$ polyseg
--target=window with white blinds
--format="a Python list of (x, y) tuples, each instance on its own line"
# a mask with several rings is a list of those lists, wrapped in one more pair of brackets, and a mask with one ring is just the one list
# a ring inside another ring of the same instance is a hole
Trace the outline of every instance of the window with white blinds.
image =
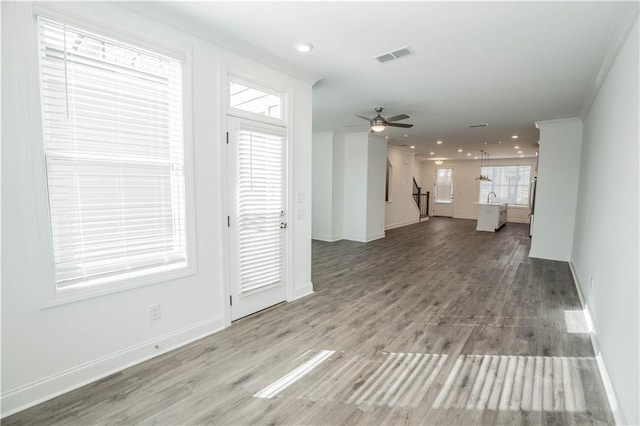
[(247, 294), (265, 287), (278, 284), (282, 281), (283, 271), (284, 236), (280, 225), (286, 221), (284, 217), (285, 188), (284, 169), (285, 137), (284, 132), (281, 134), (248, 128), (240, 128), (238, 135), (238, 230), (240, 282), (240, 294)]
[(44, 145), (57, 288), (62, 289), (134, 279), (153, 274), (163, 274), (188, 266), (186, 220), (183, 114), (183, 62), (178, 60), (77, 28), (40, 17), (38, 21), (41, 97)]
[(497, 196), (491, 199), (492, 202), (508, 203), (510, 205), (514, 205), (529, 206), (529, 197), (531, 182), (531, 166), (519, 165), (521, 166), (493, 166), (481, 168), (481, 174), (490, 178), (491, 181), (481, 182), (479, 194), (479, 202), (483, 203), (486, 202), (488, 194), (493, 191)]

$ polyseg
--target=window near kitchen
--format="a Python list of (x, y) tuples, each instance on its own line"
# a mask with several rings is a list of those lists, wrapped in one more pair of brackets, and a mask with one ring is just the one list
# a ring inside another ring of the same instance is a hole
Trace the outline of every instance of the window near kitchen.
[(195, 265), (188, 246), (185, 176), (185, 143), (183, 123), (183, 61), (62, 23), (38, 17), (42, 119), (51, 229), (55, 263), (56, 288), (60, 290), (127, 281), (137, 284), (160, 281), (192, 272)]
[(452, 177), (453, 169), (449, 168), (438, 168), (436, 171), (435, 194), (435, 201), (439, 203), (452, 203), (453, 193)]
[(493, 166), (481, 168), (481, 174), (490, 178), (492, 182), (480, 182), (479, 202), (486, 203), (489, 192), (494, 192), (496, 197), (491, 196), (491, 202), (507, 203), (510, 205), (516, 205), (529, 206), (529, 195), (531, 179), (531, 166), (524, 166)]

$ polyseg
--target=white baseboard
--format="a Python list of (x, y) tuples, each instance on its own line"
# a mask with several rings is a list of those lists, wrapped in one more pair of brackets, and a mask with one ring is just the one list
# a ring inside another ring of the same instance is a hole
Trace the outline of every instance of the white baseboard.
[(312, 234), (312, 239), (327, 242), (333, 242), (341, 240), (343, 238), (340, 236), (318, 235), (316, 235)]
[(529, 219), (528, 218), (524, 218), (512, 219), (507, 218), (507, 223), (523, 223), (527, 224), (529, 223)]
[(411, 219), (411, 220), (393, 224), (387, 225), (385, 226), (385, 230), (388, 230), (406, 226), (411, 225), (417, 223), (419, 223), (420, 219), (419, 218), (417, 219)]
[(292, 297), (287, 301), (289, 302), (314, 294), (313, 288), (313, 284), (314, 283), (310, 282), (301, 286), (295, 287), (292, 291)]
[(477, 215), (457, 215), (453, 216), (454, 219), (458, 219), (473, 220), (477, 220)]
[(576, 269), (571, 259), (569, 265), (583, 310), (589, 331), (590, 338), (599, 372), (604, 386), (606, 394), (616, 425), (627, 425), (626, 417), (620, 408), (616, 394), (608, 372), (607, 366), (603, 357), (595, 325), (593, 322), (588, 302), (582, 292), (582, 287), (580, 283)]
[(365, 242), (370, 242), (378, 239), (385, 238), (385, 236), (386, 236), (384, 232), (381, 233), (373, 235), (368, 235)]
[(563, 255), (559, 253), (545, 252), (543, 252), (531, 250), (528, 256), (532, 258), (536, 258), (550, 260), (567, 262), (571, 261), (568, 259), (566, 255)]
[(224, 328), (223, 316), (217, 316), (133, 346), (23, 386), (4, 392), (1, 397), (2, 418), (23, 410), (65, 393), (172, 350), (219, 331)]
[(345, 235), (343, 239), (351, 241), (366, 243), (369, 242), (386, 237), (385, 233), (380, 233), (382, 234), (377, 234), (370, 236), (366, 236), (364, 239), (358, 236), (359, 237), (352, 237), (348, 235)]

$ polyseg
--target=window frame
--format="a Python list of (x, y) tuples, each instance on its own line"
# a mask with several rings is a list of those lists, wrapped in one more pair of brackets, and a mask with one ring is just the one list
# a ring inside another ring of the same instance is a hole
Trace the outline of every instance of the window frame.
[[(483, 172), (482, 169), (491, 168), (491, 169), (498, 168), (509, 168), (513, 167), (520, 168), (529, 168), (529, 178), (530, 180), (534, 177), (533, 170), (533, 166), (529, 164), (509, 164), (505, 165), (493, 165), (489, 166), (481, 167), (481, 173), (479, 174), (484, 174), (488, 176), (488, 173)], [(509, 208), (515, 208), (526, 209), (530, 208), (529, 204), (530, 200), (531, 183), (530, 181), (522, 185), (517, 185), (516, 188), (521, 186), (527, 188), (527, 195), (525, 204), (521, 204), (511, 203), (508, 200), (506, 201), (501, 200), (497, 202), (502, 202), (507, 203)], [(494, 181), (489, 182), (480, 182), (480, 185), (478, 187), (478, 204), (486, 203), (486, 199), (483, 199), (482, 195), (483, 191), (482, 187), (484, 183), (492, 185), (489, 192), (495, 192), (493, 189)], [(498, 186), (510, 188), (510, 185), (500, 185)]]
[[(33, 29), (34, 38), (30, 44), (32, 48), (32, 57), (35, 62), (31, 71), (34, 75), (34, 118), (38, 127), (36, 140), (32, 149), (37, 162), (35, 173), (37, 178), (40, 201), (36, 207), (38, 218), (38, 226), (41, 239), (42, 254), (48, 265), (46, 277), (42, 277), (46, 283), (43, 308), (47, 308), (82, 300), (155, 284), (167, 282), (197, 274), (198, 269), (197, 254), (194, 175), (192, 117), (192, 49), (188, 46), (175, 46), (170, 40), (152, 41), (127, 29), (101, 23), (86, 17), (62, 11), (51, 5), (33, 4)], [(162, 55), (182, 62), (182, 87), (183, 151), (185, 207), (186, 266), (164, 271), (158, 266), (147, 268), (152, 271), (143, 275), (124, 274), (92, 285), (81, 285), (59, 288), (56, 281), (55, 257), (53, 247), (53, 238), (48, 195), (48, 177), (46, 169), (45, 150), (43, 133), (44, 125), (41, 107), (42, 95), (40, 80), (40, 56), (39, 51), (40, 41), (38, 17), (56, 21)]]

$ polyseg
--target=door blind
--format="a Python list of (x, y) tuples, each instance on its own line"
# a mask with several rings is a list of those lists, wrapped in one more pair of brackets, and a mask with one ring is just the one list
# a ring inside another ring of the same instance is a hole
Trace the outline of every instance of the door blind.
[(436, 175), (435, 192), (435, 202), (451, 202), (452, 198), (452, 169), (437, 169)]
[(283, 235), (280, 224), (284, 222), (284, 154), (285, 136), (257, 130), (240, 128), (238, 135), (238, 216), (240, 286), (240, 294), (247, 294), (262, 288), (278, 284), (282, 281), (283, 265)]
[(135, 277), (155, 271), (160, 272), (187, 265), (186, 253), (182, 62), (48, 19), (39, 18), (39, 51), (43, 129), (56, 280), (58, 288), (99, 283), (124, 277)]

